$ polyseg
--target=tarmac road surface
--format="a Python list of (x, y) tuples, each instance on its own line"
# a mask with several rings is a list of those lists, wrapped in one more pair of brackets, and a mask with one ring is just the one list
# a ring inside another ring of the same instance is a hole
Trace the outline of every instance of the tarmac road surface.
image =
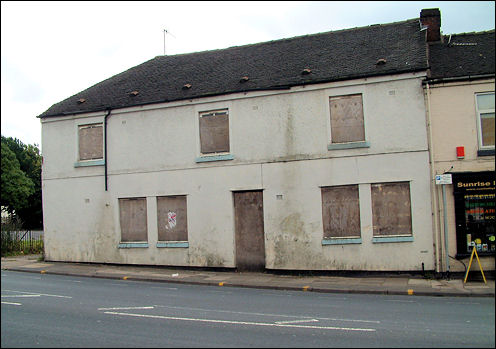
[(413, 297), (405, 295), (335, 294), (282, 290), (211, 286), (56, 275), (28, 273), (2, 270), (1, 275), (2, 306), (1, 311), (1, 347), (267, 347), (495, 347), (494, 297)]

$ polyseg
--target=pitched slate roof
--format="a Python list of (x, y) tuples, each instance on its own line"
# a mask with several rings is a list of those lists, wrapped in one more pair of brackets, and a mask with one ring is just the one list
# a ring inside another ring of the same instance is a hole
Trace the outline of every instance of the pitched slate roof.
[[(398, 73), (419, 71), (427, 69), (425, 32), (421, 31), (418, 18), (406, 21), (321, 33), (223, 49), (168, 56), (159, 56), (103, 81), (56, 104), (43, 113), (39, 117), (57, 116), (119, 108), (240, 92), (288, 88), (292, 86)], [(385, 64), (375, 64), (381, 59), (385, 60)], [(307, 68), (311, 71), (306, 74), (302, 71)], [(184, 86), (190, 84), (189, 89)]]
[(430, 45), (429, 56), (431, 71), (430, 80), (463, 77), (471, 77), (495, 73), (495, 30), (482, 32), (468, 33), (449, 35), (445, 35), (442, 42), (436, 43)]

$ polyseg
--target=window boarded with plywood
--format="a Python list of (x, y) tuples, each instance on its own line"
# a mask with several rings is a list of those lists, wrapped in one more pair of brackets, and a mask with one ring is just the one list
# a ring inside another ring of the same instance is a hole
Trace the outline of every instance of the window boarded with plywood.
[(79, 148), (79, 160), (88, 160), (103, 159), (103, 128), (102, 124), (94, 124), (88, 125), (79, 126), (78, 134)]
[(371, 185), (373, 223), (373, 236), (408, 235), (412, 234), (411, 212), (410, 193), (410, 186), (409, 182), (399, 182), (395, 183), (379, 183)]
[(229, 118), (227, 110), (223, 110), (221, 111), (217, 111), (202, 113), (200, 115), (199, 127), (200, 129), (200, 136), (201, 154), (230, 152), (229, 141)]
[(140, 242), (147, 241), (147, 217), (146, 198), (121, 198), (119, 201), (121, 236), (121, 242)]
[(331, 138), (331, 143), (342, 143), (364, 141), (365, 139), (363, 106), (361, 93), (356, 95), (353, 95), (330, 97)]
[(324, 232), (324, 239), (339, 238), (355, 238), (361, 236), (359, 198), (358, 185), (348, 185), (344, 186), (325, 187), (321, 188), (322, 200), (322, 212)]
[(162, 197), (157, 197), (157, 208), (158, 230), (158, 241), (188, 241), (187, 220), (187, 209), (186, 196), (164, 196)]

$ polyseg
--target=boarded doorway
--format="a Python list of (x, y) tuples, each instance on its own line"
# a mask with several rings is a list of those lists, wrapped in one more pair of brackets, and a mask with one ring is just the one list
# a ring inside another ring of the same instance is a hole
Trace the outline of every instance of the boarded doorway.
[(244, 191), (240, 192), (234, 192), (235, 230), (235, 241), (236, 263), (238, 271), (261, 271), (265, 269), (264, 223), (263, 214), (263, 198), (262, 191)]

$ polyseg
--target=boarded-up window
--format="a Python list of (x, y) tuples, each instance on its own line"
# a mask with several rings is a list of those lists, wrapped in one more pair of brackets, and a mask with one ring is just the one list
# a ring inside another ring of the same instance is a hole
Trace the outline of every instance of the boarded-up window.
[(163, 197), (157, 197), (157, 207), (158, 229), (158, 241), (188, 241), (187, 222), (187, 211), (186, 196), (165, 196)]
[(361, 237), (358, 185), (348, 185), (346, 186), (324, 187), (321, 189), (322, 197), (322, 210), (324, 233), (324, 239), (329, 238), (340, 238)]
[(341, 143), (365, 141), (364, 123), (362, 99), (362, 94), (353, 95), (330, 97), (331, 138), (331, 143)]
[(228, 152), (230, 151), (229, 144), (229, 118), (227, 110), (220, 111), (216, 111), (203, 113), (200, 114), (200, 123), (199, 121), (201, 152), (202, 154), (215, 153)]
[(79, 160), (86, 160), (103, 159), (103, 128), (102, 124), (93, 124), (89, 125), (79, 126)]
[(121, 242), (138, 242), (147, 241), (147, 219), (146, 198), (128, 198), (119, 200), (121, 234)]
[(403, 235), (412, 235), (411, 215), (410, 192), (410, 187), (409, 182), (399, 182), (397, 183), (380, 183), (371, 185), (373, 224), (373, 236)]

